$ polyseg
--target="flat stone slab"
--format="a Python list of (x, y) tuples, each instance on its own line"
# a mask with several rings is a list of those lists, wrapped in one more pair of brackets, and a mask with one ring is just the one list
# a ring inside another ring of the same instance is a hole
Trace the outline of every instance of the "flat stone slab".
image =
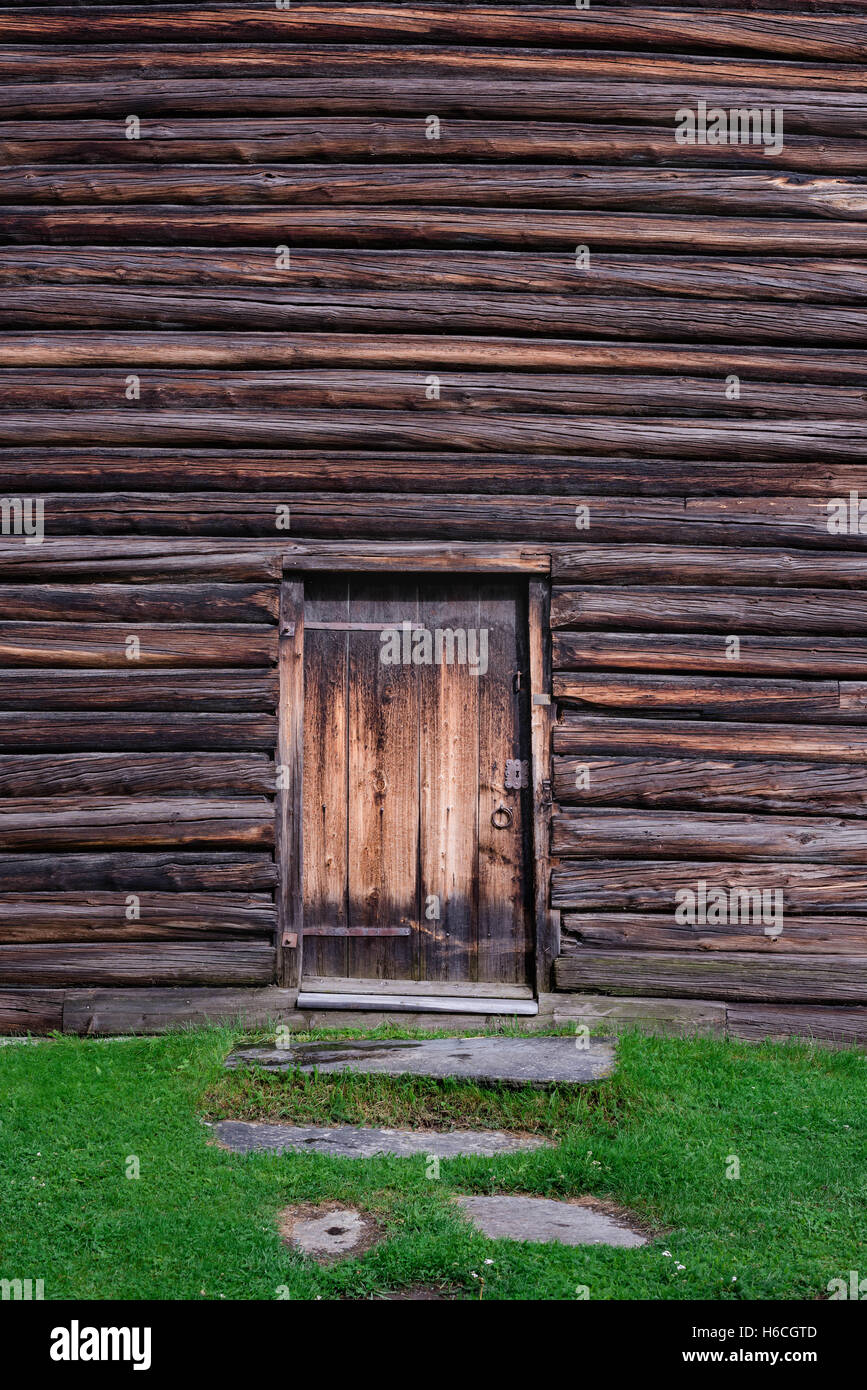
[(606, 1077), (614, 1070), (615, 1052), (612, 1042), (590, 1039), (589, 1046), (577, 1047), (575, 1037), (536, 1036), (515, 1038), (489, 1037), (412, 1040), (364, 1040), (341, 1042), (304, 1043), (285, 1047), (253, 1047), (237, 1050), (226, 1060), (226, 1067), (257, 1066), (271, 1070), (334, 1073), (352, 1071), (367, 1074), (405, 1075), (466, 1079), (481, 1083), (544, 1086), (553, 1083), (586, 1083)]
[(261, 1123), (224, 1120), (211, 1125), (220, 1145), (240, 1153), (265, 1151), (276, 1152), (305, 1152), (344, 1158), (367, 1158), (383, 1155), (433, 1155), (445, 1158), (464, 1155), (494, 1156), (499, 1153), (550, 1147), (548, 1140), (533, 1136), (521, 1136), (499, 1131), (459, 1131), (447, 1132), (386, 1129), (346, 1126), (332, 1127)]
[(321, 1206), (302, 1204), (284, 1209), (279, 1215), (279, 1229), (284, 1242), (322, 1264), (329, 1264), (340, 1259), (363, 1253), (382, 1238), (380, 1224), (369, 1214), (335, 1201)]
[(540, 1243), (558, 1242), (567, 1245), (604, 1245), (622, 1247), (637, 1247), (648, 1243), (644, 1236), (621, 1221), (616, 1220), (595, 1205), (553, 1200), (538, 1197), (501, 1195), (497, 1196), (461, 1196), (456, 1199), (475, 1227), (491, 1239), (503, 1238)]

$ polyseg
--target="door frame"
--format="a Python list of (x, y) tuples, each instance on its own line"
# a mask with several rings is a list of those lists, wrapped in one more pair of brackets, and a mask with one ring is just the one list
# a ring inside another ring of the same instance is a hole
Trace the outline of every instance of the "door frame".
[(289, 544), (284, 552), (278, 623), (278, 662), (279, 694), (276, 763), (278, 774), (275, 796), (275, 856), (277, 865), (276, 914), (277, 982), (286, 988), (300, 988), (303, 966), (303, 824), (304, 576), (308, 573), (355, 572), (479, 574), (505, 574), (527, 577), (530, 698), (530, 744), (532, 797), (531, 854), (535, 993), (550, 992), (552, 967), (560, 946), (560, 913), (550, 906), (550, 823), (552, 807), (551, 738), (555, 715), (551, 689), (550, 587), (551, 553), (531, 546), (448, 542), (311, 542)]

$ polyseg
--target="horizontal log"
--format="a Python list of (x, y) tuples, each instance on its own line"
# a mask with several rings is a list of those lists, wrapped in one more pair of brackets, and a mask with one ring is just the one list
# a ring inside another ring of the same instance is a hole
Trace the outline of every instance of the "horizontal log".
[(722, 377), (733, 372), (759, 379), (867, 385), (867, 353), (829, 348), (745, 347), (706, 348), (697, 344), (679, 345), (584, 340), (454, 336), (358, 334), (200, 333), (82, 331), (78, 332), (6, 333), (0, 336), (0, 367), (113, 366), (128, 368), (131, 360), (139, 367), (300, 366), (372, 366), (491, 369), (680, 372)]
[(732, 657), (731, 637), (722, 635), (687, 635), (602, 633), (592, 632), (556, 632), (553, 639), (553, 666), (558, 671), (622, 670), (658, 672), (719, 672), (740, 677), (748, 675), (867, 678), (867, 642), (858, 638), (828, 637), (785, 637), (738, 636), (737, 658)]
[(664, 810), (630, 810), (595, 807), (590, 810), (572, 810), (558, 814), (552, 819), (551, 852), (564, 858), (715, 859), (750, 861), (806, 860), (819, 863), (867, 864), (867, 828), (859, 821), (804, 816), (750, 816), (711, 812), (680, 813)]
[(761, 679), (742, 676), (734, 678), (582, 673), (554, 673), (553, 692), (556, 699), (585, 710), (644, 710), (676, 717), (696, 717), (720, 719), (858, 723), (865, 717), (861, 700), (845, 706), (837, 683), (832, 681), (784, 680)]
[(276, 721), (274, 715), (155, 713), (100, 713), (97, 719), (92, 713), (11, 712), (0, 715), (0, 751), (35, 753), (89, 751), (149, 751), (156, 747), (165, 750), (218, 750), (273, 751), (276, 739)]
[[(0, 892), (0, 943), (83, 942), (167, 940), (240, 939), (258, 936), (273, 938), (277, 914), (272, 900), (266, 895), (154, 893), (135, 897), (139, 900), (131, 906), (128, 895), (93, 892), (19, 894)], [(129, 920), (131, 910), (140, 914)]]
[[(223, 621), (231, 623), (276, 622), (278, 598), (277, 585), (213, 584), (160, 585), (8, 585), (0, 586), (0, 618), (20, 622), (88, 622), (108, 617), (113, 621), (211, 623)], [(8, 489), (18, 486), (0, 459), (0, 472)]]
[(306, 1019), (294, 1011), (296, 992), (272, 986), (256, 988), (178, 988), (162, 985), (154, 988), (90, 989), (69, 989), (64, 992), (63, 1025), (67, 1033), (120, 1035), (125, 1034), (152, 1034), (185, 1024), (198, 1026), (221, 1021), (234, 1023), (241, 1017), (246, 1027), (272, 1027), (277, 1019), (288, 1026), (305, 1027)]
[(272, 45), (161, 44), (148, 42), (122, 45), (12, 45), (0, 50), (0, 78), (11, 84), (18, 82), (53, 83), (63, 92), (77, 90), (85, 81), (98, 93), (104, 86), (111, 90), (123, 80), (148, 79), (155, 85), (177, 82), (181, 77), (228, 82), (233, 78), (239, 87), (257, 77), (267, 86), (276, 80), (297, 79), (299, 87), (320, 83), (320, 103), (346, 86), (393, 76), (395, 81), (472, 81), (481, 87), (500, 82), (506, 87), (516, 80), (569, 84), (618, 83), (697, 83), (724, 88), (746, 89), (771, 86), (798, 94), (823, 89), (824, 93), (855, 100), (864, 95), (862, 77), (853, 66), (830, 63), (794, 63), (723, 56), (648, 54), (641, 52), (604, 53), (562, 50), (537, 52), (530, 48), (505, 53), (495, 47), (445, 47), (380, 44), (346, 45), (303, 43)]
[[(366, 451), (338, 452), (189, 449), (55, 448), (0, 449), (0, 469), (7, 491), (43, 493), (66, 489), (79, 492), (207, 489), (274, 492), (328, 485), (333, 492), (418, 491), (465, 492), (469, 481), (466, 453)], [(867, 496), (867, 464), (836, 463), (831, 460), (700, 460), (609, 458), (590, 453), (582, 455), (508, 453), (473, 455), (472, 484), (476, 492), (562, 493), (565, 488), (587, 493), (647, 496), (720, 495), (743, 497), (760, 484), (777, 496), (843, 497), (854, 491)], [(276, 587), (251, 592), (248, 612), (239, 587), (236, 612), (230, 600), (217, 606), (212, 618), (239, 621), (262, 619), (261, 606), (273, 604)], [(189, 613), (179, 607), (177, 613), (191, 621), (209, 619), (208, 596), (237, 586), (202, 586), (200, 608), (193, 593), (189, 592)], [(769, 572), (768, 584), (785, 579), (759, 551), (753, 563)], [(69, 588), (63, 591), (80, 597), (82, 609), (86, 607), (86, 592)], [(169, 594), (158, 613), (171, 617)], [(187, 586), (171, 586), (186, 601)], [(79, 611), (73, 596), (70, 619)]]
[[(647, 64), (643, 79), (626, 70), (634, 55), (618, 54), (592, 60), (583, 54), (584, 74), (551, 78), (547, 66), (551, 54), (530, 55), (542, 72), (513, 75), (434, 71), (428, 50), (411, 55), (426, 69), (411, 75), (396, 72), (394, 51), (382, 50), (389, 75), (342, 75), (340, 81), (326, 81), (324, 72), (306, 76), (240, 75), (236, 60), (231, 77), (197, 76), (195, 83), (178, 76), (122, 74), (74, 81), (8, 81), (0, 91), (0, 119), (22, 120), (139, 115), (145, 128), (154, 117), (242, 116), (343, 115), (413, 116), (423, 125), (421, 112), (478, 119), (501, 116), (509, 119), (626, 122), (649, 126), (671, 125), (676, 110), (696, 103), (697, 91), (709, 107), (784, 107), (786, 132), (862, 138), (864, 113), (863, 85), (858, 67), (818, 69), (795, 63), (788, 69), (795, 82), (786, 81), (782, 65), (757, 66), (752, 86), (735, 64), (727, 76), (719, 67), (704, 71), (699, 60), (689, 57), (677, 61), (680, 76), (673, 76), (656, 55), (638, 61)], [(370, 74), (370, 49), (343, 55)], [(816, 80), (820, 73), (834, 72), (837, 89)], [(608, 72), (587, 72), (587, 61), (605, 62)], [(113, 49), (105, 62), (113, 75), (119, 54)], [(27, 53), (21, 78), (34, 78)], [(284, 63), (283, 53), (271, 53), (272, 62)], [(76, 78), (82, 76), (79, 54)]]
[[(739, 760), (665, 757), (603, 757), (595, 754), (570, 757), (559, 755), (553, 759), (553, 799), (562, 804), (598, 805), (730, 811), (838, 814), (848, 816), (867, 816), (867, 781), (862, 770), (852, 764), (773, 761), (759, 758)], [(2, 763), (0, 759), (0, 788), (2, 784)]]
[[(0, 662), (9, 666), (66, 666), (119, 668), (129, 671), (135, 662), (135, 667), (221, 666), (262, 667), (276, 663), (277, 641), (275, 629), (258, 625), (204, 623), (179, 625), (103, 621), (94, 623), (5, 621), (0, 624)], [(130, 638), (138, 639), (135, 656), (131, 657)], [(110, 606), (106, 611), (106, 618), (114, 618)]]
[[(786, 176), (786, 171), (708, 171), (656, 168), (650, 170), (580, 165), (354, 164), (271, 165), (261, 170), (210, 165), (171, 166), (118, 163), (105, 166), (50, 165), (0, 168), (0, 199), (8, 203), (91, 204), (212, 204), (349, 205), (461, 205), (587, 208), (595, 212), (625, 210), (723, 216), (771, 216), (828, 218), (849, 222), (867, 219), (867, 185), (856, 177)], [(0, 48), (0, 78), (4, 65)]]
[(81, 796), (7, 799), (0, 800), (0, 850), (34, 850), (49, 842), (55, 849), (154, 848), (173, 846), (189, 848), (273, 846), (274, 839), (274, 803), (265, 798), (175, 798), (155, 799)]
[[(853, 464), (867, 462), (867, 426), (859, 420), (812, 420), (758, 421), (716, 418), (701, 420), (660, 417), (644, 420), (598, 416), (563, 419), (555, 416), (510, 414), (493, 419), (465, 413), (306, 410), (297, 412), (213, 411), (182, 412), (138, 409), (64, 412), (10, 413), (0, 416), (0, 444), (8, 446), (23, 438), (33, 443), (125, 445), (137, 441), (149, 446), (237, 444), (269, 448), (293, 446), (328, 449), (441, 449), (449, 447), (481, 452), (584, 453), (662, 457), (716, 456), (721, 459), (793, 460), (812, 452), (815, 457)], [(784, 518), (789, 509), (820, 524), (827, 545), (833, 545), (827, 499), (804, 503), (781, 496), (768, 503)], [(728, 501), (715, 508), (717, 514), (730, 517), (755, 508), (748, 498)], [(73, 496), (45, 498), (46, 515), (62, 516), (74, 503)], [(283, 499), (273, 497), (270, 530), (278, 531), (276, 508)], [(617, 499), (596, 504), (603, 515), (617, 505)], [(693, 512), (706, 504), (684, 499)], [(254, 503), (260, 507), (269, 500), (261, 494)], [(228, 499), (219, 498), (218, 505), (230, 505)]]
[(766, 1039), (786, 1039), (797, 1037), (848, 1046), (855, 1046), (867, 1042), (867, 1009), (852, 1006), (839, 1008), (825, 1007), (800, 1007), (789, 1005), (733, 1004), (727, 1008), (727, 1031), (731, 1037), (755, 1041)]
[(121, 6), (44, 11), (12, 10), (0, 29), (4, 43), (31, 42), (45, 44), (128, 42), (275, 41), (290, 42), (486, 44), (557, 47), (644, 47), (690, 51), (727, 51), (853, 62), (867, 55), (867, 26), (861, 14), (750, 15), (627, 5), (589, 10), (575, 17), (554, 6), (504, 4), (471, 8), (459, 5), (293, 5), (289, 11), (269, 11), (251, 6), (155, 6), (130, 12)]
[(751, 759), (762, 757), (859, 764), (867, 762), (867, 731), (854, 726), (823, 727), (798, 724), (769, 724), (726, 722), (707, 723), (682, 719), (616, 718), (567, 713), (561, 724), (555, 727), (553, 739), (555, 752), (569, 754), (607, 753), (640, 756), (651, 753), (672, 757), (711, 756)]
[(110, 891), (122, 894), (145, 892), (167, 892), (252, 893), (273, 891), (277, 881), (277, 867), (269, 854), (261, 852), (119, 852), (104, 854), (80, 853), (42, 853), (0, 854), (0, 881), (5, 892), (29, 892)]
[[(483, 335), (518, 334), (527, 339), (563, 334), (660, 340), (756, 344), (790, 343), (794, 335), (803, 343), (863, 346), (867, 339), (867, 310), (863, 306), (791, 305), (781, 318), (778, 302), (732, 298), (700, 300), (684, 296), (609, 296), (590, 294), (518, 294), (456, 290), (316, 290), (213, 286), (184, 289), (81, 285), (9, 286), (0, 291), (0, 325), (11, 328), (108, 328), (117, 325), (260, 330), (422, 333)], [(728, 409), (723, 380), (716, 384), (720, 409)], [(124, 382), (118, 379), (117, 390), (121, 404)], [(118, 226), (117, 238), (123, 240), (128, 233)], [(4, 360), (11, 366), (21, 365), (7, 355)], [(745, 383), (742, 400), (750, 397)]]
[(278, 698), (278, 678), (275, 670), (210, 671), (206, 670), (137, 671), (130, 662), (131, 669), (98, 673), (48, 669), (0, 670), (0, 710), (89, 710), (95, 714), (100, 710), (182, 710), (186, 712), (201, 710), (254, 712), (260, 710), (275, 711)]
[(799, 917), (786, 920), (781, 936), (768, 936), (760, 924), (725, 924), (680, 925), (661, 915), (624, 913), (596, 913), (587, 915), (567, 913), (562, 916), (562, 954), (579, 956), (586, 950), (733, 952), (775, 954), (867, 955), (867, 917)]
[(1, 990), (0, 995), (0, 1035), (29, 1033), (44, 1034), (60, 1031), (62, 1026), (64, 994), (62, 990)]
[[(279, 267), (272, 248), (132, 247), (0, 246), (0, 284), (5, 286), (94, 285), (101, 284), (198, 287), (204, 286), (317, 288), (331, 290), (416, 290), (434, 287), (443, 292), (492, 291), (504, 294), (543, 294), (640, 296), (654, 294), (709, 299), (853, 305), (867, 301), (867, 268), (860, 260), (825, 260), (806, 257), (737, 257), (640, 255), (594, 251), (587, 266), (577, 267), (574, 254), (544, 252), (292, 247), (289, 270)], [(867, 139), (859, 166), (867, 168)], [(55, 145), (65, 143), (59, 131), (51, 136)], [(144, 141), (128, 142), (127, 156)], [(5, 145), (0, 125), (0, 155)]]
[(516, 573), (548, 575), (551, 561), (543, 548), (509, 544), (491, 544), (448, 542), (441, 544), (387, 540), (385, 545), (367, 542), (324, 541), (310, 545), (302, 541), (287, 542), (283, 556), (286, 571), (376, 571), (392, 574), (396, 569), (403, 573), (433, 572), (462, 573)]
[(617, 546), (583, 545), (573, 547), (559, 546), (552, 551), (552, 577), (557, 584), (576, 579), (586, 584), (615, 586), (627, 581), (643, 585), (719, 585), (726, 586), (767, 585), (842, 588), (867, 588), (867, 557), (829, 552), (823, 555), (806, 551), (784, 550), (745, 550), (741, 548), (626, 544)]
[[(45, 528), (51, 536), (152, 533), (274, 537), (290, 516), (293, 537), (391, 539), (396, 535), (433, 540), (555, 542), (568, 540), (580, 529), (597, 541), (655, 542), (761, 546), (867, 549), (864, 534), (829, 534), (828, 502), (808, 497), (643, 498), (590, 495), (557, 496), (299, 492), (290, 494), (194, 493), (181, 494), (119, 493), (88, 494), (60, 493), (43, 495)], [(207, 658), (223, 665), (269, 662), (274, 640), (261, 625), (232, 639), (229, 624), (212, 626)], [(603, 441), (602, 422), (570, 424), (557, 425), (538, 416), (536, 432), (523, 432), (521, 442), (542, 452), (555, 429), (560, 444), (580, 449), (582, 434)], [(482, 447), (511, 432), (516, 417), (503, 417), (495, 424), (452, 417), (441, 426), (451, 425), (453, 441)], [(679, 443), (684, 452), (701, 446), (698, 434), (690, 441), (690, 421), (684, 421), (680, 432), (672, 422), (644, 424), (644, 447)], [(727, 435), (728, 448), (761, 451), (795, 445), (796, 431), (766, 432), (762, 444), (749, 436), (749, 421)], [(92, 415), (76, 417), (82, 437), (94, 434), (114, 439), (114, 417), (98, 428)], [(832, 452), (833, 432), (824, 437), (821, 422), (808, 426), (816, 452)], [(158, 640), (158, 627), (147, 632), (154, 661), (179, 664)], [(349, 441), (355, 436), (346, 413), (341, 424), (319, 424), (332, 445), (345, 427)], [(211, 429), (198, 432), (223, 439), (232, 432), (226, 417), (210, 416)], [(240, 434), (280, 429), (256, 415)], [(612, 437), (628, 430), (635, 440), (639, 427), (613, 420), (606, 425)], [(424, 432), (422, 424), (394, 431), (394, 444)], [(177, 434), (197, 434), (189, 416), (177, 416)], [(0, 431), (8, 442), (15, 433), (10, 416), (0, 417)], [(849, 438), (850, 457), (861, 454), (861, 440)], [(117, 433), (147, 435), (139, 415), (138, 432), (123, 426)], [(388, 429), (370, 423), (370, 434), (388, 438)], [(24, 652), (38, 650), (22, 633), (19, 645)], [(6, 543), (23, 551), (28, 548), (19, 536)], [(217, 655), (217, 650), (233, 644), (233, 656)], [(848, 447), (841, 434), (835, 446), (843, 453)], [(65, 426), (55, 431), (67, 439), (70, 432)], [(722, 429), (706, 430), (720, 440)], [(48, 655), (34, 664), (51, 662)]]
[[(338, 408), (422, 411), (429, 415), (462, 411), (495, 414), (504, 412), (577, 414), (718, 416), (727, 394), (723, 380), (698, 376), (586, 375), (503, 373), (437, 372), (437, 395), (431, 396), (429, 374), (419, 371), (325, 369), (316, 371), (224, 372), (151, 370), (139, 376), (140, 410), (254, 409)], [(58, 369), (0, 369), (0, 409), (19, 411), (38, 405), (41, 410), (111, 409), (123, 406), (127, 380), (111, 370), (72, 368)], [(867, 396), (859, 386), (752, 381), (743, 385), (739, 400), (727, 403), (733, 417), (867, 419)]]
[(271, 759), (261, 754), (177, 753), (90, 753), (68, 754), (61, 759), (52, 755), (0, 754), (0, 797), (25, 797), (79, 794), (84, 795), (149, 796), (159, 793), (187, 795), (218, 792), (225, 796), (273, 795), (275, 788), (275, 769)]
[(137, 583), (178, 583), (184, 580), (275, 581), (282, 575), (282, 554), (286, 547), (280, 543), (236, 543), (202, 538), (168, 541), (159, 537), (87, 538), (67, 539), (47, 536), (39, 546), (22, 546), (18, 537), (0, 537), (0, 573), (7, 579), (54, 583), (59, 581)]
[(590, 989), (607, 993), (663, 995), (741, 1000), (806, 1002), (835, 1000), (858, 1003), (867, 1001), (867, 957), (858, 955), (842, 956), (721, 952), (710, 957), (706, 954), (583, 950), (578, 954), (561, 956), (554, 964), (558, 989)]
[[(581, 163), (668, 165), (676, 167), (729, 168), (768, 167), (764, 147), (747, 144), (695, 145), (678, 143), (670, 106), (667, 122), (657, 100), (657, 124), (618, 124), (604, 119), (586, 123), (564, 120), (531, 123), (504, 118), (494, 120), (450, 118), (441, 125), (439, 141), (428, 140), (425, 121), (390, 114), (386, 119), (357, 114), (352, 117), (234, 117), (228, 130), (223, 122), (170, 116), (147, 119), (137, 140), (128, 140), (118, 120), (68, 119), (61, 124), (49, 121), (0, 121), (0, 158), (6, 166), (61, 163), (112, 164), (122, 157), (126, 163), (231, 164), (258, 165), (320, 159), (324, 149), (336, 160), (413, 159), (417, 160), (570, 161)], [(785, 169), (813, 173), (862, 173), (865, 167), (865, 142), (854, 133), (831, 140), (785, 129)]]
[(236, 941), (210, 944), (165, 942), (155, 945), (144, 943), (109, 946), (93, 945), (0, 945), (0, 983), (7, 985), (117, 984), (128, 985), (202, 983), (266, 984), (273, 978), (275, 952), (272, 946), (257, 942)]
[(563, 587), (554, 589), (551, 606), (551, 625), (557, 628), (620, 628), (655, 633), (668, 631), (677, 632), (762, 633), (775, 634), (860, 632), (867, 622), (867, 595), (857, 591), (839, 592), (821, 588), (744, 588), (688, 586), (643, 586)]
[[(151, 246), (159, 244), (233, 246), (239, 243), (277, 245), (304, 241), (326, 245), (481, 245), (522, 246), (574, 251), (576, 243), (598, 247), (725, 252), (743, 251), (752, 256), (768, 254), (853, 257), (865, 255), (867, 228), (862, 222), (806, 218), (713, 216), (645, 213), (639, 219), (624, 212), (437, 207), (414, 207), (410, 210), (385, 207), (297, 207), (233, 206), (230, 216), (224, 207), (177, 207), (171, 204), (103, 205), (96, 207), (5, 205), (3, 230), (10, 243), (54, 242), (99, 245), (130, 241)], [(139, 109), (147, 102), (146, 90), (124, 93), (121, 110)], [(54, 88), (46, 85), (23, 89), (31, 103)], [(865, 111), (859, 108), (857, 118), (863, 128)], [(4, 94), (0, 89), (0, 114), (4, 114)], [(92, 88), (87, 88), (87, 103), (94, 100)], [(413, 88), (413, 102), (419, 105), (419, 92)], [(192, 100), (185, 89), (183, 101)]]
[(789, 916), (867, 913), (867, 874), (861, 865), (816, 864), (790, 861), (751, 863), (746, 862), (658, 860), (584, 860), (554, 869), (552, 877), (552, 907), (578, 910), (584, 913), (600, 909), (633, 912), (658, 912), (673, 916), (678, 903), (677, 893), (687, 889), (698, 894), (700, 882), (727, 892), (733, 888), (782, 894), (784, 912), (783, 927)]

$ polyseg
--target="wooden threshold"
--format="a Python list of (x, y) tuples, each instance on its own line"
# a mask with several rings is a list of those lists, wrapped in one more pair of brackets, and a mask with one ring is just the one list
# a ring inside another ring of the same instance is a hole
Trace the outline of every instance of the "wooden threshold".
[(530, 985), (508, 984), (504, 983), (394, 980), (353, 977), (325, 977), (304, 975), (300, 987), (304, 992), (356, 995), (360, 994), (375, 995), (379, 997), (394, 995), (444, 996), (451, 999), (475, 997), (502, 1000), (533, 1000), (534, 994)]
[(518, 999), (498, 996), (406, 994), (314, 992), (302, 989), (297, 998), (296, 1009), (405, 1012), (420, 1012), (449, 1014), (534, 1016), (538, 1014), (538, 1002), (533, 999)]

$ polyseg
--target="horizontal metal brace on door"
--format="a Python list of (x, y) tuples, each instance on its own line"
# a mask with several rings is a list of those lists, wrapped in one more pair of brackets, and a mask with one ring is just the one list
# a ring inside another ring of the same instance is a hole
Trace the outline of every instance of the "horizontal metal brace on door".
[(306, 628), (310, 630), (320, 630), (340, 632), (365, 631), (379, 632), (380, 631), (405, 628), (408, 632), (425, 631), (423, 625), (405, 620), (380, 621), (376, 622), (337, 622), (312, 620), (305, 623)]
[(316, 927), (304, 927), (303, 932), (304, 937), (351, 937), (355, 938), (378, 937), (390, 937), (409, 936), (412, 932), (412, 928), (408, 926), (364, 928), (354, 928), (318, 926)]

